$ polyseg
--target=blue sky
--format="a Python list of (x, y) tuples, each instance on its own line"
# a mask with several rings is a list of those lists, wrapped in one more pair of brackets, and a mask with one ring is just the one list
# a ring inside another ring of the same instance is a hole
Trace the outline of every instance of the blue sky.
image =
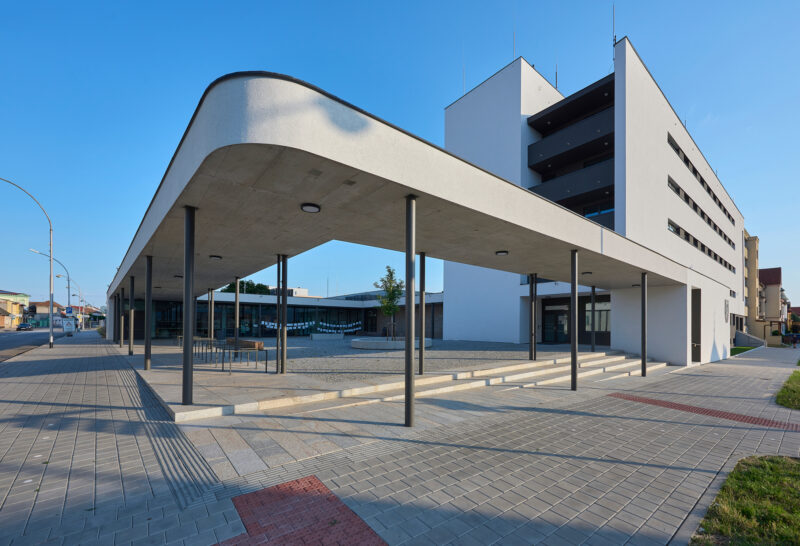
[[(443, 144), (443, 108), (462, 94), (462, 69), (468, 90), (512, 60), (516, 51), (552, 81), (557, 61), (559, 87), (566, 95), (609, 73), (612, 66), (611, 1), (508, 1), (484, 2), (149, 2), (5, 3), (0, 25), (0, 176), (16, 181), (37, 196), (54, 219), (55, 256), (65, 262), (90, 302), (103, 305), (106, 288), (120, 262), (205, 87), (222, 74), (240, 70), (271, 70), (302, 78), (436, 144)], [(654, 2), (616, 1), (616, 33), (631, 40), (745, 216), (746, 228), (760, 237), (760, 266), (782, 266), (786, 290), (800, 304), (800, 259), (794, 230), (798, 211), (797, 128), (800, 124), (799, 2)], [(47, 260), (28, 251), (29, 247), (47, 251), (47, 225), (41, 213), (25, 195), (5, 184), (0, 185), (0, 289), (28, 292), (36, 299), (46, 299), (48, 280)], [(398, 253), (333, 242), (290, 261), (290, 283), (320, 295), (368, 290), (388, 263), (402, 271), (404, 258)], [(432, 259), (428, 275), (429, 290), (441, 290), (441, 263)], [(269, 269), (250, 278), (272, 283), (275, 272)], [(56, 278), (56, 299), (66, 300), (65, 284)]]

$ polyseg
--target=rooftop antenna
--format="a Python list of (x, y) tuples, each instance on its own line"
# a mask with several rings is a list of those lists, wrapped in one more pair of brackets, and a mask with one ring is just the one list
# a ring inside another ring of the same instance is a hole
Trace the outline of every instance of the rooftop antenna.
[(557, 54), (556, 52), (555, 59), (555, 88), (557, 91), (558, 87), (558, 67), (557, 58)]
[(615, 47), (617, 39), (616, 40), (615, 25), (615, 4), (612, 3), (612, 60), (615, 60)]

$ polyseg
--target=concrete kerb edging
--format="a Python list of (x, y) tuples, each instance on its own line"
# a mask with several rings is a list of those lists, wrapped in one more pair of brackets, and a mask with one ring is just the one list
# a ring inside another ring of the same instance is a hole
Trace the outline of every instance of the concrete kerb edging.
[(758, 350), (763, 349), (767, 347), (766, 343), (757, 347), (753, 347), (753, 348), (743, 352), (736, 355), (729, 356), (728, 358), (735, 359), (737, 359), (743, 356)]
[[(172, 420), (177, 423), (187, 422), (192, 420), (225, 416), (311, 403), (322, 402), (368, 394), (404, 389), (404, 381), (400, 381), (308, 395), (281, 398), (235, 404), (217, 406), (183, 412), (175, 412), (167, 401), (162, 398), (147, 382), (139, 369), (135, 365), (133, 360), (142, 355), (129, 355), (119, 353), (142, 381), (146, 383), (149, 390), (165, 409)], [(554, 359), (531, 361), (495, 368), (488, 368), (463, 372), (447, 372), (415, 379), (415, 386), (424, 386), (473, 378), (477, 380), (464, 384), (456, 384), (417, 392), (415, 398), (482, 387), (520, 379), (525, 376), (534, 375), (539, 372), (528, 372), (505, 377), (477, 379), (482, 376), (511, 371), (525, 368), (564, 364), (570, 361), (568, 356)], [(353, 405), (403, 400), (404, 394), (354, 402)], [(579, 361), (596, 358), (600, 359), (611, 356), (616, 356), (621, 353), (602, 351), (579, 356)], [(105, 340), (110, 347), (114, 348), (115, 344)]]
[(760, 457), (771, 456), (775, 456), (775, 453), (758, 453), (748, 454), (736, 451), (729, 456), (729, 457), (717, 473), (712, 481), (697, 501), (681, 525), (670, 540), (669, 544), (688, 544), (693, 536), (697, 531), (701, 523), (712, 503), (721, 489), (725, 481), (736, 465), (741, 459), (752, 456)]

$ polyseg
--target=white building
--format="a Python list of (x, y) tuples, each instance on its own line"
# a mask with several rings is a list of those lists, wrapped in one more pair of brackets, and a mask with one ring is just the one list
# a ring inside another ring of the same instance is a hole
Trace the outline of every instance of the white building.
[[(627, 38), (615, 43), (614, 72), (569, 96), (565, 97), (521, 57), (517, 59), (446, 108), (446, 150), (600, 224), (688, 269), (686, 285), (650, 287), (648, 295), (648, 356), (679, 365), (719, 360), (730, 355), (732, 316), (744, 316), (744, 218)], [(529, 329), (527, 277), (450, 261), (444, 263), (444, 338), (526, 343)], [(640, 289), (636, 286), (606, 290), (598, 284), (597, 342), (633, 353), (640, 352), (640, 322), (632, 320), (640, 310)], [(569, 277), (538, 285), (537, 336), (538, 342), (568, 342)], [(582, 297), (579, 303), (580, 342), (587, 342), (588, 319), (586, 309), (593, 273), (579, 266)]]

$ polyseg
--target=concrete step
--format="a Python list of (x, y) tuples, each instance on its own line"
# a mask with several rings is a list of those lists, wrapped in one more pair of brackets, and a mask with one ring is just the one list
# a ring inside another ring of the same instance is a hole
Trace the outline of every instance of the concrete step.
[(629, 358), (623, 354), (617, 354), (615, 355), (607, 356), (595, 359), (579, 361), (579, 367), (584, 367), (598, 365), (603, 364), (607, 364), (624, 361)]
[[(641, 375), (641, 361), (638, 359), (629, 359), (622, 363), (616, 364), (609, 366), (601, 366), (579, 370), (577, 375), (579, 380), (582, 378), (604, 374), (609, 374), (609, 378), (603, 378), (603, 380), (621, 377)], [(568, 367), (566, 371), (560, 370), (550, 376), (546, 376), (541, 379), (533, 382), (521, 386), (527, 388), (552, 384), (571, 380), (571, 371)], [(648, 362), (648, 371), (654, 371), (666, 367), (668, 364), (661, 362)]]
[[(529, 383), (515, 386), (519, 388), (527, 388), (552, 384), (571, 380), (571, 365), (554, 366), (546, 363), (538, 363), (541, 368), (531, 372), (480, 378), (454, 379), (448, 382), (426, 383), (430, 388), (420, 388), (420, 380), (415, 381), (415, 398), (420, 398), (474, 389), (489, 386), (517, 382), (520, 376), (529, 377), (531, 373), (539, 375), (542, 379)], [(617, 358), (613, 359), (611, 364), (601, 365), (579, 369), (578, 374), (578, 379), (609, 373), (609, 379), (620, 377), (641, 375), (640, 360), (623, 357), (624, 361), (620, 362)], [(399, 401), (405, 398), (404, 389), (397, 389), (391, 392), (384, 392), (377, 396), (373, 393), (365, 393), (352, 397), (347, 401), (339, 400), (298, 413), (309, 413), (334, 408), (343, 408), (381, 402)], [(666, 367), (667, 363), (648, 363), (648, 371), (654, 370)]]
[[(522, 370), (539, 367), (543, 365), (560, 364), (569, 363), (571, 360), (569, 356), (555, 359), (540, 359), (502, 366), (495, 366), (488, 368), (458, 373), (456, 379), (463, 379), (471, 377), (479, 377), (489, 375), (495, 375), (503, 373)], [(616, 355), (619, 353), (603, 352), (587, 352), (578, 354), (578, 363), (605, 357), (609, 355)]]

